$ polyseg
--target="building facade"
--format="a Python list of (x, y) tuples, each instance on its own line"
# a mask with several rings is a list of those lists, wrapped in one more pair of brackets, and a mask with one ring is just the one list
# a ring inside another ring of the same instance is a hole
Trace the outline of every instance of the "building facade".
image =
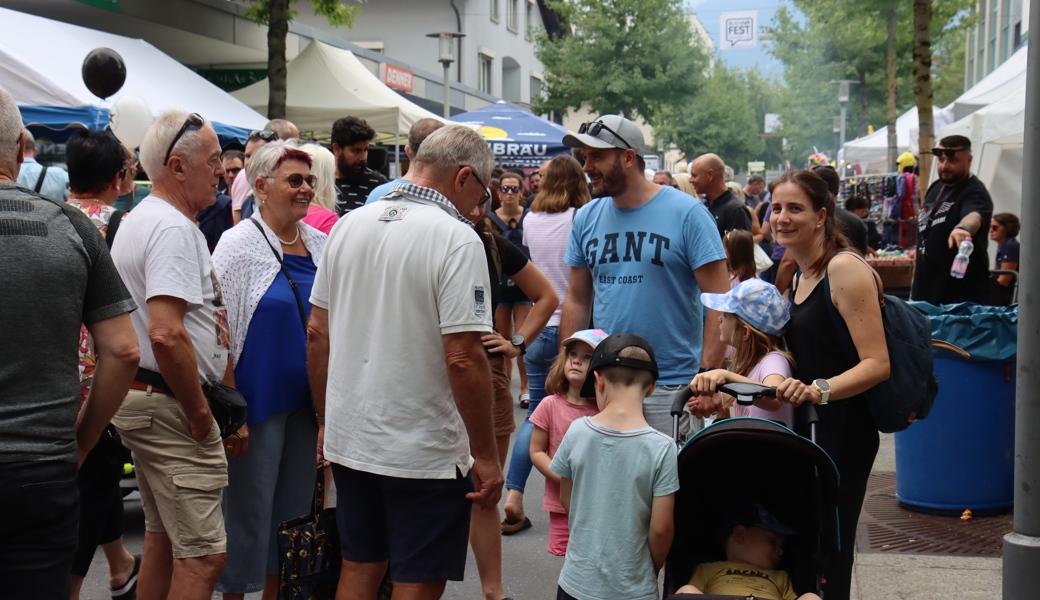
[(971, 17), (976, 18), (976, 22), (967, 32), (965, 64), (965, 89), (969, 89), (1004, 62), (1025, 43), (1028, 36), (1028, 28), (1030, 0), (979, 0), (970, 10)]

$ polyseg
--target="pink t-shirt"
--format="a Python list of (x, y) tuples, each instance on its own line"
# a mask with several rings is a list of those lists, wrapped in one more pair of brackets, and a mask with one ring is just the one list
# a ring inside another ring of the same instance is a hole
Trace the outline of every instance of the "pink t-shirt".
[[(768, 376), (776, 374), (788, 379), (791, 375), (791, 366), (787, 359), (781, 353), (773, 351), (766, 355), (748, 374), (748, 378), (762, 383)], [(741, 417), (755, 417), (768, 420), (780, 421), (790, 428), (793, 424), (793, 405), (784, 403), (778, 411), (768, 411), (755, 406), (747, 406), (733, 405), (733, 415)]]
[(563, 303), (569, 286), (571, 268), (564, 260), (574, 216), (574, 207), (559, 213), (529, 212), (524, 219), (523, 242), (530, 252), (530, 260), (546, 277), (552, 285), (559, 299), (560, 303), (548, 321), (547, 326), (559, 326)]
[(231, 186), (230, 195), (232, 199), (232, 206), (233, 210), (241, 210), (244, 201), (252, 192), (252, 188), (245, 175), (244, 168), (235, 178)]
[[(554, 457), (557, 449), (572, 422), (582, 417), (589, 416), (594, 416), (599, 413), (598, 407), (594, 403), (590, 405), (575, 405), (569, 402), (564, 395), (554, 394), (546, 397), (541, 401), (530, 419), (533, 424), (549, 433), (548, 454), (550, 458)], [(543, 499), (543, 509), (550, 512), (565, 513), (566, 511), (560, 500), (560, 488), (558, 483), (547, 479)]]
[(332, 228), (338, 220), (337, 216), (334, 212), (312, 202), (309, 207), (307, 215), (301, 220), (305, 223), (328, 235)]

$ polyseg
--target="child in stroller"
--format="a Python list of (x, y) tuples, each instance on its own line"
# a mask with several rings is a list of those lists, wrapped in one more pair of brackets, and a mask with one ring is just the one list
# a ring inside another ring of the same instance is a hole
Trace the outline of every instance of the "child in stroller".
[(786, 536), (796, 535), (797, 531), (780, 523), (773, 514), (759, 504), (745, 503), (731, 509), (720, 526), (719, 535), (725, 550), (726, 561), (699, 564), (687, 585), (679, 588), (676, 594), (714, 594), (761, 598), (772, 600), (821, 600), (816, 594), (808, 593), (799, 596), (795, 593), (789, 574), (779, 568)]

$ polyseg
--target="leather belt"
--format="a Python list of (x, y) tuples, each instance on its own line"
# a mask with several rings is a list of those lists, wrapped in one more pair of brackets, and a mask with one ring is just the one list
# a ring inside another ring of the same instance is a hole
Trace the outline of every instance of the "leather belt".
[(173, 394), (169, 391), (155, 386), (150, 386), (144, 383), (137, 380), (134, 380), (129, 389), (143, 391), (152, 393), (169, 394)]

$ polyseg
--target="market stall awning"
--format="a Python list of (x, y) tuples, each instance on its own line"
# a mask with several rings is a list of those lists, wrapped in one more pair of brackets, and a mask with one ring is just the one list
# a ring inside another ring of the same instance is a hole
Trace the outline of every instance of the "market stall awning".
[(479, 109), (453, 116), (451, 120), (460, 123), (480, 126), (482, 135), (487, 140), (495, 155), (496, 162), (505, 167), (538, 167), (542, 161), (557, 155), (570, 153), (570, 149), (563, 145), (562, 138), (569, 132), (565, 127), (531, 113), (519, 107), (500, 101)]

